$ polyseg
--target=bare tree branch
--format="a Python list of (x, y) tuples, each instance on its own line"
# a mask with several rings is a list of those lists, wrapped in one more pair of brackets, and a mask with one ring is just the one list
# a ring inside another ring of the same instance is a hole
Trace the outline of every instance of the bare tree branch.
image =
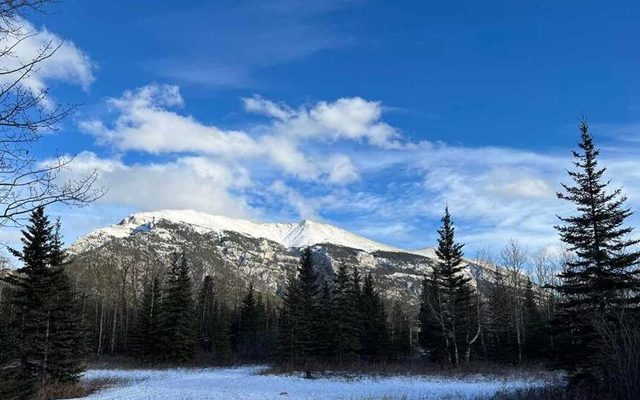
[(0, 226), (18, 225), (25, 216), (39, 206), (60, 203), (76, 206), (82, 206), (95, 200), (104, 194), (104, 189), (95, 187), (97, 174), (95, 170), (82, 177), (64, 180), (61, 173), (70, 166), (73, 157), (57, 156), (45, 166), (32, 153), (32, 146), (39, 141), (44, 133), (58, 130), (60, 122), (76, 109), (76, 105), (51, 104), (47, 88), (35, 89), (27, 84), (30, 77), (40, 69), (46, 67), (45, 61), (55, 55), (64, 43), (50, 41), (41, 46), (30, 59), (19, 59), (17, 52), (26, 40), (38, 35), (37, 31), (26, 29), (20, 21), (31, 12), (47, 12), (47, 6), (56, 1), (48, 0), (1, 0), (0, 5)]

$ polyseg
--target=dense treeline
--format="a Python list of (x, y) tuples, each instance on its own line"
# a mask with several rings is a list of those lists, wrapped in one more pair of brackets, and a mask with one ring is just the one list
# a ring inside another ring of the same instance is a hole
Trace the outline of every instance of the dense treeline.
[(139, 278), (140, 298), (132, 302), (118, 292), (113, 303), (99, 293), (83, 293), (74, 289), (65, 271), (68, 260), (61, 248), (59, 225), (50, 223), (41, 207), (34, 211), (23, 235), (23, 250), (13, 252), (23, 263), (23, 267), (3, 277), (0, 289), (0, 372), (5, 383), (2, 398), (28, 399), (54, 382), (76, 383), (87, 356), (121, 355), (151, 364), (218, 363), (233, 361), (257, 361), (277, 363), (287, 368), (307, 370), (314, 365), (337, 366), (365, 362), (398, 362), (421, 360), (454, 369), (476, 361), (515, 364), (538, 362), (566, 370), (573, 385), (586, 386), (600, 398), (635, 399), (640, 391), (640, 292), (637, 241), (627, 237), (633, 231), (623, 223), (631, 213), (624, 205), (625, 198), (618, 189), (609, 192), (588, 127), (582, 123), (580, 151), (575, 152), (575, 170), (569, 173), (575, 184), (565, 186), (559, 197), (576, 205), (576, 215), (562, 218), (557, 229), (566, 247), (557, 258), (543, 252), (532, 256), (516, 241), (509, 242), (494, 260), (482, 254), (470, 265), (464, 258), (464, 245), (458, 241), (450, 210), (446, 207), (438, 233), (437, 262), (424, 277), (419, 293), (417, 313), (404, 303), (390, 301), (378, 289), (373, 273), (342, 264), (332, 273), (320, 274), (312, 248), (302, 249), (297, 269), (291, 273), (278, 297), (260, 290), (249, 282), (237, 303), (229, 300), (209, 275), (196, 280), (189, 258), (182, 252), (174, 254), (168, 267), (160, 266)]

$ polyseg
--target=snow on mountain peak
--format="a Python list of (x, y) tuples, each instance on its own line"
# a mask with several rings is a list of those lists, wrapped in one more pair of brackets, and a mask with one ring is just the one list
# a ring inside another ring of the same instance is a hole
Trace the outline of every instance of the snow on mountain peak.
[(122, 220), (118, 224), (95, 230), (79, 240), (72, 246), (72, 250), (78, 251), (104, 243), (111, 238), (120, 238), (152, 230), (159, 221), (163, 220), (179, 224), (185, 224), (202, 233), (230, 231), (257, 238), (262, 238), (274, 241), (288, 248), (295, 247), (299, 248), (322, 243), (330, 243), (336, 245), (354, 248), (370, 252), (379, 250), (388, 251), (406, 251), (374, 241), (331, 225), (305, 219), (298, 223), (262, 223), (209, 214), (192, 210), (162, 210), (151, 212), (143, 212), (132, 214)]

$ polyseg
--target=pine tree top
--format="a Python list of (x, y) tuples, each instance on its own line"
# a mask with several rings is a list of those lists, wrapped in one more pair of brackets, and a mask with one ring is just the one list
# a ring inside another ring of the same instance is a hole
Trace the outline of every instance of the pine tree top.
[(624, 206), (626, 199), (620, 188), (609, 190), (610, 181), (602, 179), (607, 169), (598, 165), (599, 150), (595, 146), (587, 122), (583, 119), (580, 123), (580, 134), (579, 151), (573, 151), (575, 169), (567, 172), (574, 184), (562, 184), (564, 191), (557, 194), (558, 198), (572, 202), (577, 212), (569, 217), (558, 217), (563, 224), (555, 227), (562, 240), (575, 255), (567, 264), (567, 268), (560, 276), (564, 283), (556, 288), (566, 295), (581, 297), (577, 303), (598, 303), (602, 308), (614, 303), (622, 296), (622, 291), (636, 289), (640, 287), (634, 271), (640, 259), (640, 253), (635, 248), (640, 240), (627, 238), (634, 228), (625, 225), (625, 220), (633, 214), (630, 209)]
[(438, 246), (436, 250), (436, 255), (438, 260), (434, 269), (434, 278), (438, 285), (446, 289), (452, 289), (461, 287), (467, 285), (470, 279), (463, 274), (463, 250), (464, 244), (456, 242), (455, 237), (455, 229), (448, 207), (445, 207), (445, 212), (441, 220), (442, 224), (440, 229), (438, 229)]

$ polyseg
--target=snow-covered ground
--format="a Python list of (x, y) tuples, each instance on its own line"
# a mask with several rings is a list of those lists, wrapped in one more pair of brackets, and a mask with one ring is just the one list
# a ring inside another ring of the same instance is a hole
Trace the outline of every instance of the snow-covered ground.
[(83, 379), (109, 378), (122, 379), (127, 382), (98, 392), (83, 399), (169, 400), (223, 400), (244, 399), (249, 400), (318, 399), (324, 400), (343, 399), (408, 399), (471, 399), (477, 396), (491, 394), (500, 390), (539, 386), (546, 384), (542, 380), (502, 379), (477, 377), (464, 379), (428, 377), (395, 377), (347, 379), (333, 378), (307, 379), (291, 376), (259, 375), (261, 367), (242, 367), (238, 368), (206, 369), (140, 370), (89, 370)]

